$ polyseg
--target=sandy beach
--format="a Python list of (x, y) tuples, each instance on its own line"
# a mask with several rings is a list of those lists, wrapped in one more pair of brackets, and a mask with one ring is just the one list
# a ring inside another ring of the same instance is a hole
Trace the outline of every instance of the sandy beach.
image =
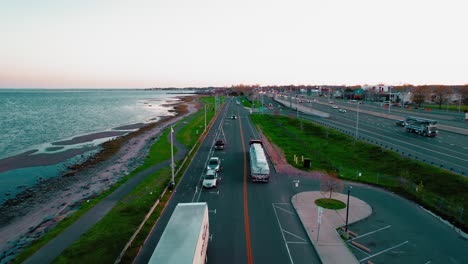
[[(0, 261), (9, 255), (18, 253), (24, 245), (41, 236), (61, 220), (72, 213), (83, 203), (95, 197), (112, 186), (119, 180), (141, 164), (145, 158), (150, 146), (167, 126), (200, 109), (201, 105), (195, 96), (179, 97), (180, 101), (168, 104), (174, 108), (175, 115), (163, 117), (157, 122), (146, 125), (140, 124), (125, 126), (125, 128), (138, 130), (102, 144), (102, 150), (82, 164), (70, 166), (64, 175), (39, 182), (33, 187), (29, 188), (0, 206), (1, 213), (0, 218)], [(28, 162), (27, 154), (10, 160), (9, 166), (20, 167), (14, 161)], [(35, 165), (49, 162), (47, 157), (39, 157), (30, 163)], [(97, 133), (87, 136), (86, 140), (102, 137), (108, 134)], [(86, 138), (79, 137), (71, 140), (73, 142), (80, 142)]]

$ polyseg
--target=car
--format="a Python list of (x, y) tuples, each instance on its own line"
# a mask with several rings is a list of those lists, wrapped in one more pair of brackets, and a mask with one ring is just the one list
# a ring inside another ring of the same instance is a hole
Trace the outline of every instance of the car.
[(218, 139), (220, 140), (216, 140), (214, 147), (215, 150), (223, 150), (225, 146), (225, 144), (224, 140)]
[(340, 107), (339, 112), (345, 113), (348, 111), (345, 109), (341, 109)]
[(338, 106), (334, 105), (331, 107), (334, 109), (338, 109)]
[(236, 115), (232, 115), (231, 118), (232, 119), (237, 119), (237, 116)]
[(216, 170), (214, 171), (219, 172), (220, 168), (220, 164), (221, 162), (219, 158), (220, 157), (213, 157), (208, 161), (207, 170)]
[(216, 171), (214, 170), (207, 170), (207, 171), (204, 177), (202, 185), (206, 188), (213, 188), (217, 187), (218, 180), (218, 176)]
[(400, 121), (396, 121), (395, 123), (397, 126), (404, 127), (407, 125), (406, 121), (402, 120), (398, 120)]

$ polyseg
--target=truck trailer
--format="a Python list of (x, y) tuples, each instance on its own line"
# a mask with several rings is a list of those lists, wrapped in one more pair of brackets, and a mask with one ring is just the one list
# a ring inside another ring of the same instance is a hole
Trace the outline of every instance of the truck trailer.
[(436, 136), (438, 132), (436, 124), (437, 124), (437, 121), (415, 117), (408, 117), (405, 121), (405, 127), (407, 132), (417, 133), (424, 136), (430, 137), (434, 137)]
[(206, 263), (207, 257), (207, 251), (209, 235), (209, 228), (208, 207), (206, 203), (179, 203), (176, 207), (148, 263), (161, 264), (159, 263), (178, 264), (201, 264)]
[(251, 180), (255, 182), (268, 182), (270, 177), (269, 173), (270, 173), (269, 167), (266, 156), (264, 151), (263, 144), (261, 140), (250, 140), (249, 144), (250, 162), (251, 176)]

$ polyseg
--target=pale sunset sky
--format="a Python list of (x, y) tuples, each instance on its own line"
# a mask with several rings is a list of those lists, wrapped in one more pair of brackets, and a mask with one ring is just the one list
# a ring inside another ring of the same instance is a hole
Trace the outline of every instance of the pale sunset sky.
[(395, 85), (404, 83), (421, 84), (468, 84), (468, 0), (281, 0), (54, 0), (0, 0), (0, 88), (128, 88), (229, 86), (240, 83), (265, 85), (280, 84), (386, 84)]

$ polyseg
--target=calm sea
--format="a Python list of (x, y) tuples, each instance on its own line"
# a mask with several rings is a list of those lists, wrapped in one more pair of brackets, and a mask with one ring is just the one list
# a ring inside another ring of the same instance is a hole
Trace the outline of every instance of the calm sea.
[[(83, 135), (99, 132), (108, 131), (120, 126), (138, 123), (155, 121), (160, 116), (172, 115), (167, 111), (173, 108), (161, 106), (171, 101), (181, 94), (169, 94), (165, 91), (125, 90), (96, 90), (66, 89), (62, 90), (52, 89), (0, 89), (0, 160), (5, 158), (36, 149), (45, 153), (49, 149), (53, 149), (52, 143)], [(18, 192), (18, 186), (24, 187), (30, 185), (38, 176), (43, 177), (54, 176), (57, 171), (56, 166), (41, 166), (43, 167), (16, 169), (0, 173), (0, 203), (6, 195), (11, 196)], [(82, 147), (78, 144), (69, 146), (67, 148)]]

